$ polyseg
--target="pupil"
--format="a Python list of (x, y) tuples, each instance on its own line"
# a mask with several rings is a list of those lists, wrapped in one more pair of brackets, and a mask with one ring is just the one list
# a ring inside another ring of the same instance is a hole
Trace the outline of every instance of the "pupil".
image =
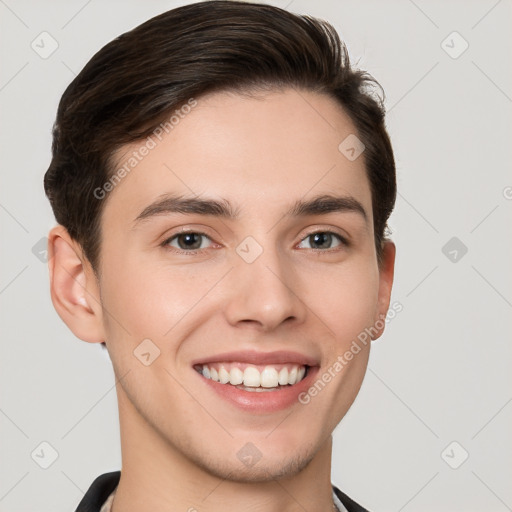
[(316, 243), (320, 243), (318, 244), (322, 245), (322, 241), (326, 241), (329, 242), (331, 237), (331, 235), (327, 233), (317, 233), (313, 235), (315, 242)]
[[(186, 234), (180, 235), (186, 240), (187, 240), (184, 245), (188, 249), (192, 248), (194, 249), (199, 248), (200, 244), (200, 241), (199, 243), (195, 242), (195, 244), (192, 239), (198, 235), (194, 233), (188, 233)], [(189, 242), (192, 240), (192, 241), (191, 245)], [(182, 245), (180, 242), (180, 246)]]

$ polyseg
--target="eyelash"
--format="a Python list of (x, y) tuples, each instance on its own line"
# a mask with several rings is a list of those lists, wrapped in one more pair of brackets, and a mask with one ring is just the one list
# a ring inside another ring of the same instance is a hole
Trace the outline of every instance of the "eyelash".
[[(211, 239), (207, 234), (199, 231), (189, 230), (185, 230), (174, 234), (163, 242), (162, 242), (161, 246), (165, 249), (178, 254), (191, 255), (195, 255), (207, 249), (186, 250), (182, 250), (169, 246), (170, 242), (181, 235), (194, 234), (199, 235)], [(347, 239), (338, 233), (326, 230), (316, 230), (307, 234), (301, 239), (301, 243), (308, 238), (316, 234), (328, 234), (333, 235), (338, 238), (342, 245), (346, 247), (351, 246)], [(309, 249), (319, 255), (323, 253), (337, 252), (339, 249)]]

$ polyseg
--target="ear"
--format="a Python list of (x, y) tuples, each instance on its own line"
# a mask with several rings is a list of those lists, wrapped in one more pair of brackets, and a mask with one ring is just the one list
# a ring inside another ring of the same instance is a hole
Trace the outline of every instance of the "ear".
[(102, 317), (102, 310), (98, 283), (90, 264), (83, 254), (81, 248), (77, 242), (72, 239), (66, 229), (60, 224), (50, 230), (48, 237), (48, 260), (51, 298), (54, 306), (60, 317), (70, 329), (79, 339), (92, 343), (104, 342), (104, 333)]
[(374, 324), (377, 332), (372, 338), (374, 340), (379, 338), (384, 331), (385, 325), (385, 320), (389, 307), (394, 275), (394, 271), (396, 251), (396, 245), (391, 241), (385, 241), (383, 245), (382, 260), (379, 270), (379, 285), (378, 302)]

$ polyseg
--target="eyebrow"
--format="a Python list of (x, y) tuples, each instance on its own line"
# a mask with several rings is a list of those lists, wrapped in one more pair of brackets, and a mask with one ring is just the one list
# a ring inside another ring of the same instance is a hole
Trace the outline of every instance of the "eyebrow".
[[(196, 197), (186, 197), (182, 195), (172, 195), (166, 194), (144, 208), (134, 221), (134, 227), (142, 221), (157, 216), (174, 213), (185, 214), (191, 214), (220, 217), (230, 220), (235, 220), (239, 218), (240, 208), (235, 208), (228, 200), (204, 199)], [(364, 220), (368, 222), (368, 216), (362, 204), (352, 196), (338, 196), (323, 194), (308, 200), (297, 200), (285, 213), (285, 217), (299, 217), (321, 215), (337, 212), (352, 212), (360, 214)]]

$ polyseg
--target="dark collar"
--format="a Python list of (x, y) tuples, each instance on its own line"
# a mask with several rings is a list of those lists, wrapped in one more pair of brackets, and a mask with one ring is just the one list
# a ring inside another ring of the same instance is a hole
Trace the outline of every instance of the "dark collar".
[(99, 512), (104, 503), (117, 486), (120, 479), (121, 474), (120, 470), (99, 475), (93, 482), (85, 494), (77, 507), (76, 512)]
[(333, 485), (333, 489), (335, 493), (347, 510), (349, 512), (370, 512), (364, 508), (353, 500), (348, 496), (337, 488), (337, 487)]
[[(118, 485), (122, 471), (115, 471), (100, 475), (95, 479), (79, 504), (75, 512), (99, 512), (103, 504)], [(362, 507), (341, 491), (337, 487), (333, 486), (333, 490), (346, 508), (348, 512), (369, 512)]]

